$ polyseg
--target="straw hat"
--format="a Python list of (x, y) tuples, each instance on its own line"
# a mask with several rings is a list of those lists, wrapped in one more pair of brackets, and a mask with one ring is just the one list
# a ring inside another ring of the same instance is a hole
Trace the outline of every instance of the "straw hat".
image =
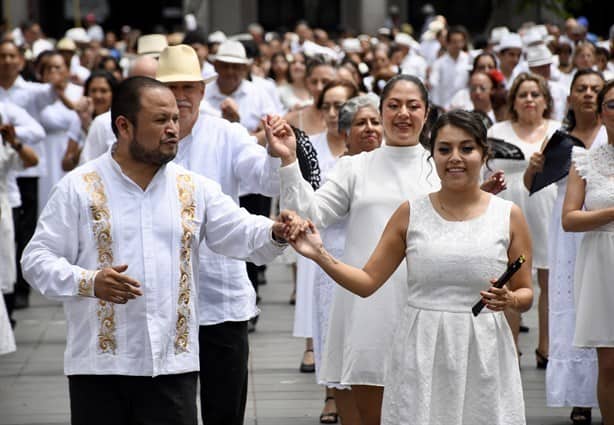
[(156, 79), (162, 83), (181, 82), (198, 82), (202, 81), (206, 84), (216, 78), (217, 74), (204, 79), (201, 73), (201, 66), (197, 54), (193, 48), (184, 44), (174, 46), (170, 46), (163, 50), (160, 55), (156, 75)]
[(247, 65), (251, 63), (251, 61), (247, 57), (245, 48), (241, 42), (233, 40), (227, 40), (221, 43), (217, 51), (217, 54), (213, 56), (213, 61), (216, 61), (228, 63), (243, 64)]
[(77, 48), (76, 44), (72, 39), (65, 37), (58, 41), (56, 45), (56, 49), (62, 51), (70, 51), (75, 52)]
[(72, 40), (76, 43), (86, 44), (90, 42), (91, 40), (87, 33), (85, 29), (80, 27), (75, 27), (66, 31), (65, 36), (66, 37)]
[(137, 55), (147, 55), (151, 56), (158, 57), (163, 50), (169, 45), (165, 36), (161, 34), (147, 34), (139, 37), (137, 41)]

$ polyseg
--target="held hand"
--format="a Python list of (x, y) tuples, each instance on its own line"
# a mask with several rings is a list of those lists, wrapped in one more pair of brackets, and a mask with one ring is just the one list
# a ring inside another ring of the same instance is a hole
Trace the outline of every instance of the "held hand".
[(304, 220), (293, 211), (289, 210), (282, 210), (279, 215), (275, 220), (273, 227), (273, 233), (276, 239), (279, 240), (289, 241), (296, 237), (299, 233), (304, 231), (307, 227), (307, 222)]
[(489, 176), (490, 177), (481, 185), (481, 189), (494, 195), (498, 194), (506, 189), (506, 184), (504, 172), (502, 170), (498, 170)]
[(94, 295), (98, 298), (118, 304), (124, 304), (130, 300), (143, 295), (139, 282), (128, 276), (122, 273), (127, 270), (128, 266), (124, 264), (103, 269), (97, 273), (94, 283)]
[(290, 239), (290, 244), (297, 252), (305, 257), (315, 260), (317, 257), (325, 252), (319, 232), (313, 223), (309, 220), (307, 220), (307, 227), (303, 232), (298, 233), (294, 239)]
[(262, 121), (262, 125), (264, 129), (268, 145), (269, 154), (274, 157), (279, 157), (282, 161), (282, 165), (288, 165), (292, 163), (296, 160), (296, 138), (290, 125), (284, 120), (278, 116), (272, 115), (267, 115)]
[[(487, 291), (481, 291), (482, 300), (487, 308), (494, 311), (502, 311), (509, 308), (516, 309), (517, 307), (517, 299), (513, 292), (508, 289), (506, 285), (501, 288), (497, 288), (493, 286)], [(491, 279), (491, 284), (495, 283), (497, 279)]]
[(5, 142), (9, 143), (13, 148), (17, 143), (16, 135), (14, 126), (10, 124), (6, 124), (4, 125), (0, 125), (0, 134)]
[(222, 117), (226, 119), (231, 122), (240, 122), (239, 106), (234, 100), (230, 98), (226, 98), (225, 100), (221, 102), (220, 106)]
[(81, 121), (82, 128), (86, 130), (90, 127), (94, 110), (93, 104), (93, 100), (87, 96), (83, 96), (77, 101), (75, 105), (75, 109)]
[(60, 72), (55, 71), (51, 71), (48, 75), (49, 82), (53, 87), (56, 93), (59, 95), (63, 94), (64, 91), (66, 87), (66, 81)]
[(538, 173), (543, 171), (543, 169), (545, 161), (545, 157), (542, 153), (538, 152), (534, 152), (536, 153), (533, 153), (529, 161), (529, 165), (528, 167), (529, 171), (533, 173), (533, 174)]

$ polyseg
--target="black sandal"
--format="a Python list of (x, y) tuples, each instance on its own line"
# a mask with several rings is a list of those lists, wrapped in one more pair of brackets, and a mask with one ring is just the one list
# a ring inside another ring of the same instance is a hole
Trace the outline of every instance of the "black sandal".
[[(337, 412), (332, 412), (328, 413), (322, 413), (320, 416), (320, 423), (325, 424), (334, 424), (338, 423), (338, 419), (339, 417)], [(327, 402), (331, 400), (335, 400), (335, 397), (331, 396), (327, 396), (325, 399), (325, 406)]]
[[(307, 364), (302, 361), (300, 365), (299, 370), (301, 373), (314, 373), (315, 371), (315, 363)], [(313, 352), (313, 349), (306, 349), (304, 353), (311, 352)]]
[(590, 425), (592, 421), (591, 414), (591, 408), (573, 407), (570, 417), (571, 420), (574, 425)]
[(536, 365), (537, 369), (546, 369), (547, 367), (548, 361), (548, 357), (544, 355), (537, 349), (535, 350), (536, 360)]

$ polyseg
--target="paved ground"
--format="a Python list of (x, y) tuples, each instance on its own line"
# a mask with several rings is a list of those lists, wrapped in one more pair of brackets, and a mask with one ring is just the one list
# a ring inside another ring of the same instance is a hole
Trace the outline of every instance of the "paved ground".
[[(289, 269), (284, 266), (275, 265), (269, 267), (268, 284), (262, 288), (262, 315), (256, 332), (251, 337), (250, 382), (248, 404), (245, 425), (306, 425), (317, 424), (324, 397), (323, 390), (316, 385), (312, 374), (300, 374), (298, 368), (305, 342), (291, 337), (293, 310), (287, 301), (291, 290)], [(67, 382), (62, 372), (65, 326), (61, 305), (34, 295), (32, 302), (32, 307), (18, 312), (16, 317), (19, 322), (16, 333), (18, 344), (18, 352), (0, 358), (0, 425), (28, 424), (32, 425), (67, 424), (69, 420), (69, 408), (67, 392)], [(521, 361), (528, 421), (528, 425), (564, 425), (570, 423), (568, 419), (569, 409), (545, 408), (544, 381), (544, 372), (536, 370), (532, 353), (536, 344), (536, 316), (533, 310), (524, 320), (531, 329), (530, 333), (521, 336), (521, 350), (525, 353)]]

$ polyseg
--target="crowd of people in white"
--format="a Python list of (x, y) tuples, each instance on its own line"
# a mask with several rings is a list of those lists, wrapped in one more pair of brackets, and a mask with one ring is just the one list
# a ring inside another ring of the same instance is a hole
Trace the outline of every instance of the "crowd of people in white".
[[(129, 27), (105, 32), (89, 14), (86, 28), (72, 28), (58, 41), (46, 37), (38, 24), (30, 22), (4, 35), (0, 43), (0, 282), (0, 354), (15, 351), (13, 310), (28, 307), (30, 287), (64, 303), (69, 328), (64, 371), (69, 377), (72, 423), (94, 423), (89, 413), (103, 397), (111, 406), (95, 423), (127, 423), (136, 414), (148, 423), (196, 423), (196, 379), (200, 376), (202, 422), (208, 424), (243, 425), (247, 389), (248, 332), (255, 330), (259, 311), (258, 285), (265, 283), (264, 265), (276, 256), (294, 270), (295, 336), (306, 340), (299, 371), (314, 373), (326, 396), (319, 422), (352, 425), (399, 424), (526, 424), (517, 348), (522, 316), (533, 305), (533, 279), (539, 287), (536, 367), (545, 369), (548, 406), (570, 406), (573, 424), (591, 424), (591, 409), (599, 407), (605, 424), (614, 423), (614, 290), (611, 284), (614, 236), (614, 24), (603, 40), (588, 31), (587, 18), (569, 19), (560, 25), (527, 23), (516, 29), (495, 26), (483, 43), (473, 42), (466, 30), (432, 14), (420, 33), (405, 25), (381, 28), (376, 34), (334, 34), (300, 21), (292, 32), (274, 33), (252, 23), (245, 34), (202, 33), (189, 18), (184, 33), (142, 35)], [(103, 381), (101, 377), (155, 378), (151, 381), (126, 380), (139, 391), (151, 392), (156, 408), (144, 414), (147, 397), (127, 407), (114, 388), (122, 381)], [(527, 261), (503, 288), (488, 287), (521, 254)], [(488, 309), (472, 316), (471, 306), (481, 298)], [(181, 411), (170, 422), (168, 411)]]

